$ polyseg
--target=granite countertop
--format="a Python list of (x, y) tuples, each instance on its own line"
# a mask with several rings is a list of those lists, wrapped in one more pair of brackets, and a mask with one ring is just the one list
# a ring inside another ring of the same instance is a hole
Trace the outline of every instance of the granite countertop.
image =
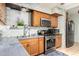
[[(0, 40), (0, 56), (29, 56), (28, 52), (27, 52), (24, 48), (19, 42), (17, 38), (13, 37), (9, 37), (5, 38), (5, 36), (2, 40), (1, 42)], [(11, 39), (12, 39), (12, 40), (11, 41)]]
[(19, 44), (3, 44), (5, 45), (0, 45), (0, 56), (28, 56), (29, 55), (27, 51), (25, 51), (25, 49)]
[(20, 36), (22, 37), (18, 37), (18, 40), (22, 40), (27, 39), (36, 38), (43, 37), (45, 36), (22, 36), (24, 37)]
[[(35, 36), (22, 36), (18, 37), (18, 40), (22, 40), (27, 39), (35, 38), (44, 37), (43, 35), (37, 35)], [(54, 34), (57, 35), (63, 35), (60, 33), (56, 33), (58, 34)]]

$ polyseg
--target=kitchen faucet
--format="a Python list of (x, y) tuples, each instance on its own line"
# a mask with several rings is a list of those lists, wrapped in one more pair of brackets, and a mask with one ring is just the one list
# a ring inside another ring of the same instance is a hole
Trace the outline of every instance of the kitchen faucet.
[(24, 25), (23, 36), (25, 36), (25, 33), (26, 25)]
[[(29, 32), (30, 32), (30, 28), (27, 27), (29, 26), (24, 25), (24, 28), (23, 33), (24, 31), (23, 36), (25, 37), (27, 32), (26, 31), (27, 28)], [(29, 34), (28, 36), (30, 37), (30, 33)]]

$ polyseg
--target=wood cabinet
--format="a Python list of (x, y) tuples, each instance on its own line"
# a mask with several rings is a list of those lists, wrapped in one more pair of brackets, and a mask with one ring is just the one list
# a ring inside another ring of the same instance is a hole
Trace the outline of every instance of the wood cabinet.
[(32, 40), (31, 38), (30, 47), (30, 54), (33, 55), (37, 55), (38, 53), (38, 38), (33, 38)]
[(6, 8), (5, 10), (6, 7), (4, 3), (0, 3), (0, 25), (5, 25), (6, 19), (5, 21), (6, 16), (5, 18)]
[(56, 16), (51, 16), (51, 27), (53, 28), (57, 28), (58, 26), (58, 17)]
[(37, 55), (44, 52), (44, 44), (43, 37), (41, 38), (34, 38), (28, 39), (20, 40), (20, 42), (26, 50), (27, 52), (28, 50), (28, 53), (32, 56)]
[(38, 42), (39, 40), (38, 46), (39, 44), (38, 51), (39, 49), (39, 54), (40, 54), (44, 52), (44, 38), (43, 37), (39, 38)]
[(47, 14), (42, 12), (36, 11), (34, 10), (32, 13), (32, 26), (40, 27), (41, 25), (41, 18), (45, 18), (51, 21), (51, 27), (53, 28), (57, 28), (58, 26), (58, 16), (54, 15)]
[(38, 39), (36, 38), (32, 38), (34, 39), (28, 39), (20, 40), (21, 43), (28, 52), (30, 55), (37, 55), (38, 53)]
[(27, 50), (30, 55), (30, 44), (31, 40), (29, 39), (26, 40), (25, 38), (24, 40), (20, 40), (20, 42), (26, 50), (26, 52)]
[(61, 34), (57, 34), (59, 35), (56, 35), (55, 44), (56, 49), (57, 48), (61, 47), (62, 43), (62, 38)]
[(45, 18), (49, 20), (50, 20), (50, 15), (45, 13), (40, 13), (41, 18)]
[(32, 26), (40, 26), (40, 12), (36, 11), (33, 11), (32, 14)]
[(32, 14), (32, 26), (39, 27), (41, 26), (41, 18), (45, 18), (50, 20), (50, 15), (42, 12), (37, 11), (33, 11)]

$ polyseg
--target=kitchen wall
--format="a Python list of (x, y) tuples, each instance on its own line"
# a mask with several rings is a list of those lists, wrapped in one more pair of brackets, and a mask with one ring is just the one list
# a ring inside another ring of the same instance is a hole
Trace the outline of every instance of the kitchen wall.
[(23, 36), (23, 31), (24, 33), (23, 29), (24, 31), (23, 27), (22, 29), (11, 29), (9, 28), (13, 25), (16, 25), (18, 23), (16, 23), (18, 19), (24, 20), (24, 22), (28, 27), (30, 24), (30, 15), (29, 17), (30, 13), (27, 13), (23, 11), (19, 11), (14, 9), (10, 9), (9, 7), (6, 7), (6, 24), (8, 25), (4, 26), (0, 26), (0, 31), (2, 31), (3, 38), (4, 37), (12, 37), (19, 36)]
[(66, 32), (65, 34), (66, 28), (66, 15), (65, 10), (62, 10), (62, 16), (59, 16), (58, 19), (58, 27), (60, 30), (61, 35), (62, 33), (62, 48), (65, 48), (66, 47), (65, 43), (66, 45), (66, 34), (65, 36)]
[[(16, 25), (16, 23), (18, 19), (19, 17), (19, 19), (23, 19), (26, 25), (29, 26), (30, 24), (30, 20), (31, 16), (30, 18), (30, 13), (25, 13), (27, 12), (15, 10), (8, 7), (6, 7), (6, 24), (8, 25), (4, 26), (0, 26), (1, 27), (0, 30), (2, 30), (2, 33), (4, 37), (10, 37), (23, 36), (24, 32), (24, 30), (23, 32), (24, 28), (20, 29), (11, 29), (9, 28), (13, 25)], [(26, 28), (26, 31), (25, 29), (27, 37), (29, 35), (37, 35), (37, 31), (40, 30), (47, 30), (49, 28), (43, 27), (45, 28), (41, 27), (31, 27), (30, 29)], [(29, 30), (30, 30), (30, 31), (29, 32)], [(15, 35), (14, 36), (14, 34), (15, 34)]]
[[(30, 28), (30, 35), (36, 35), (37, 37), (37, 32), (40, 30), (47, 30), (49, 28), (45, 27), (32, 27), (34, 28)], [(28, 30), (29, 32), (29, 29)], [(27, 35), (27, 34), (26, 33), (26, 35)]]
[(8, 25), (4, 26), (0, 26), (0, 33), (2, 36), (3, 37), (12, 37), (23, 36), (23, 29), (10, 29), (10, 26), (6, 26)]
[(24, 22), (28, 27), (30, 18), (29, 14), (30, 15), (28, 12), (20, 11), (13, 9), (12, 9), (8, 7), (6, 9), (6, 19), (7, 25), (13, 26), (11, 25), (16, 25), (18, 23), (16, 23), (18, 19), (23, 20), (24, 20)]
[[(0, 33), (2, 33), (2, 36), (5, 37), (11, 37), (24, 36), (24, 28), (18, 29), (10, 29), (10, 26), (6, 26), (8, 25), (4, 26), (0, 26)], [(28, 27), (30, 28), (26, 28), (25, 33), (26, 36), (39, 36), (37, 34), (38, 30), (47, 30), (49, 28), (45, 27)]]

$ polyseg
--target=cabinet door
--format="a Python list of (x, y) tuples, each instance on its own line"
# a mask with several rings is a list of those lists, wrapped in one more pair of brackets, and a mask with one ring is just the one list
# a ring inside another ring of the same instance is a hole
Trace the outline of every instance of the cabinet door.
[(27, 40), (20, 40), (20, 42), (28, 53), (30, 54), (30, 39), (25, 39)]
[(33, 55), (37, 55), (38, 53), (38, 38), (33, 38), (32, 40), (31, 38), (30, 47), (30, 53), (33, 57)]
[(62, 36), (60, 35), (56, 35), (55, 44), (55, 46), (56, 48), (61, 47), (62, 43)]
[(43, 38), (39, 38), (38, 42), (40, 43), (38, 43), (39, 47), (38, 45), (39, 53), (39, 54), (44, 52), (44, 38), (42, 37)]
[(5, 9), (6, 11), (5, 7), (6, 8), (4, 3), (0, 3), (0, 24), (3, 25), (4, 25), (6, 21), (5, 20), (5, 11), (6, 13)]
[(45, 13), (41, 13), (41, 18), (43, 18), (50, 19), (50, 15)]
[(40, 26), (40, 12), (36, 11), (33, 11), (32, 16), (33, 16), (32, 20), (33, 18), (32, 22), (32, 26)]
[(58, 27), (58, 17), (56, 16), (51, 16), (51, 27), (56, 28)]
[(38, 54), (38, 38), (34, 38), (32, 39), (20, 40), (20, 42), (24, 47), (26, 50), (26, 52), (27, 50), (29, 54), (33, 56)]
[(27, 41), (26, 44), (22, 44), (26, 51), (30, 54), (30, 45)]

